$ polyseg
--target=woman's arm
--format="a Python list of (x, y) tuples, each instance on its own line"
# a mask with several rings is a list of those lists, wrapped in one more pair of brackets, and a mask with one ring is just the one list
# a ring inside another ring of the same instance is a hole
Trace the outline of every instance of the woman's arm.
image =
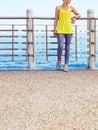
[(59, 10), (59, 6), (58, 5), (55, 9), (55, 13), (54, 24), (54, 35), (55, 37), (57, 33), (56, 29), (58, 21)]
[(74, 24), (76, 20), (76, 19), (81, 17), (79, 12), (73, 7), (71, 5), (71, 11), (73, 12), (74, 16), (72, 18), (72, 23)]

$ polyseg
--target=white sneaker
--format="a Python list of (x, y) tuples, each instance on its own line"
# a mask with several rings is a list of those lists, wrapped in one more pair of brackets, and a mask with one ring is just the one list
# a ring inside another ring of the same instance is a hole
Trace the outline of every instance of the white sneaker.
[(68, 72), (68, 67), (65, 67), (67, 68), (63, 68), (65, 69), (62, 71), (67, 72)]
[(56, 63), (58, 64), (56, 66), (58, 71), (59, 70), (61, 69), (61, 64)]

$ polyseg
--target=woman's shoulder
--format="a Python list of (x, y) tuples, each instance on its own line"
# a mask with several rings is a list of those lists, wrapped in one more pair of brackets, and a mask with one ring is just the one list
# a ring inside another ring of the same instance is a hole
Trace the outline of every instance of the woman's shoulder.
[(59, 11), (62, 5), (60, 5), (55, 8)]
[(73, 10), (75, 8), (71, 5), (69, 5), (70, 9)]

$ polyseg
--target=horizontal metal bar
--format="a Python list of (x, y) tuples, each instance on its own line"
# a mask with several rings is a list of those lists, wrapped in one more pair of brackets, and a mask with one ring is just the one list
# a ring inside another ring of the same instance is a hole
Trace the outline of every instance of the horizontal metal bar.
[[(4, 29), (0, 30), (0, 31), (5, 32), (12, 32), (13, 30), (11, 29)], [(17, 30), (19, 29), (15, 30), (14, 28), (14, 31), (14, 32), (19, 31), (23, 31), (23, 32), (28, 30)]]
[[(21, 17), (9, 17), (5, 16), (7, 17), (0, 17), (0, 19), (13, 19), (11, 20), (18, 19), (16, 20), (23, 19), (29, 19), (29, 17), (19, 16)], [(32, 19), (39, 20), (54, 20), (54, 17), (32, 17)], [(77, 19), (78, 20), (90, 20), (95, 19), (93, 20), (98, 20), (98, 18), (92, 17), (93, 18), (82, 17)]]
[[(20, 44), (19, 42), (0, 42), (0, 44), (13, 44), (11, 43), (16, 44)], [(27, 42), (21, 42), (21, 44), (26, 44), (27, 44)]]
[[(0, 44), (12, 44), (12, 42), (0, 42)], [(18, 44), (18, 42), (14, 42), (14, 44)]]
[[(12, 56), (10, 57), (15, 56), (21, 56), (18, 54), (13, 54), (15, 55), (9, 54), (0, 54), (0, 56)], [(24, 54), (20, 55), (23, 56), (27, 56)]]
[[(0, 50), (13, 50), (13, 48), (0, 48)], [(18, 50), (18, 48), (14, 48), (14, 50)]]
[(18, 48), (0, 48), (0, 50), (28, 50), (25, 48), (20, 48), (22, 49)]
[[(13, 35), (15, 36), (9, 35), (10, 36), (7, 35), (5, 36), (0, 36), (0, 38), (8, 38), (15, 37), (16, 38), (21, 37), (19, 36), (17, 36)], [(21, 36), (23, 38), (26, 38), (28, 36)]]

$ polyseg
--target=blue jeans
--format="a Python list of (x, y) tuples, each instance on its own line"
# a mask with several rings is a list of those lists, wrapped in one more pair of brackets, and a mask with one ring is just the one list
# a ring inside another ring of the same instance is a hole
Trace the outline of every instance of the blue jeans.
[(58, 46), (57, 54), (58, 56), (58, 60), (61, 60), (61, 58), (63, 50), (64, 40), (65, 42), (65, 64), (68, 64), (69, 60), (70, 52), (70, 47), (72, 36), (72, 34), (57, 34)]

